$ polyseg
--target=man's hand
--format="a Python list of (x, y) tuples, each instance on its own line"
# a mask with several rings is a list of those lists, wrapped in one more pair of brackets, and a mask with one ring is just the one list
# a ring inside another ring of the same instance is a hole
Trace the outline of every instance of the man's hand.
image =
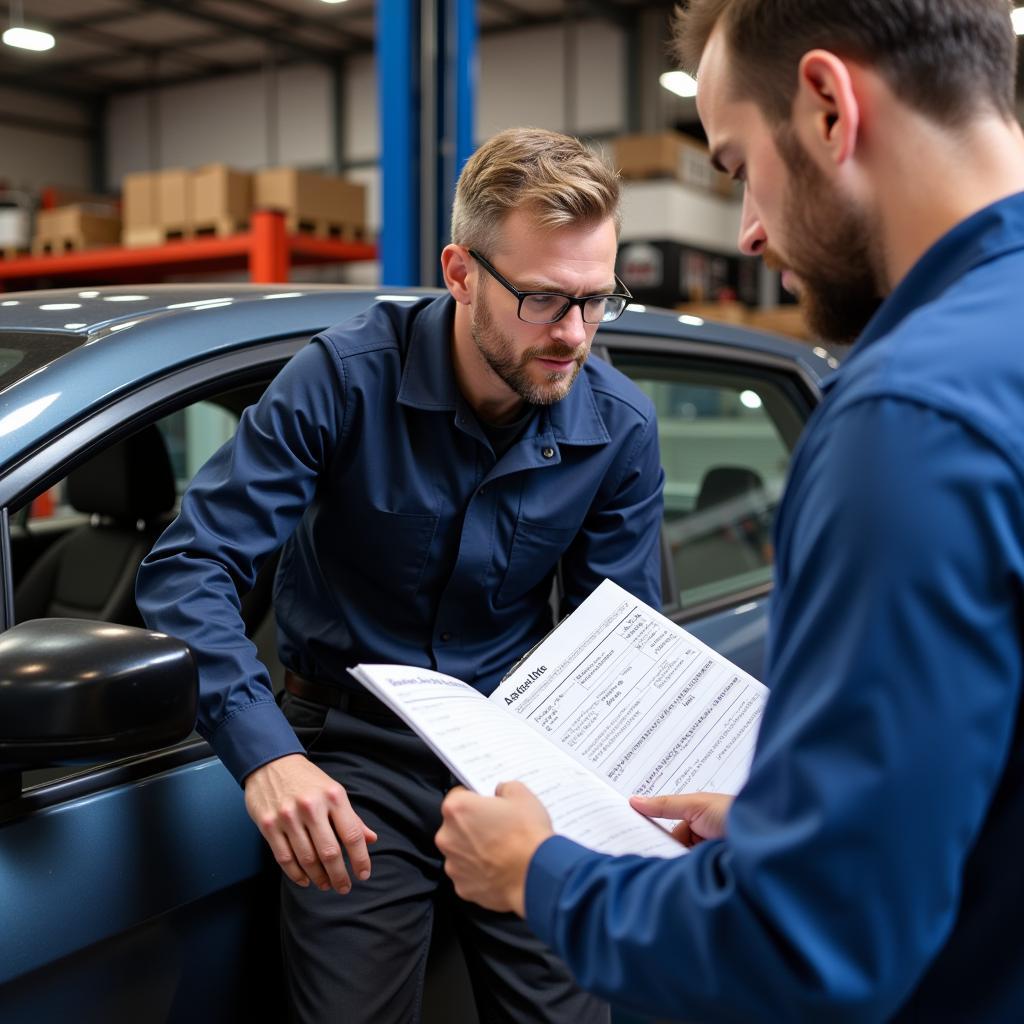
[(445, 856), (445, 871), (453, 880), (456, 893), (462, 898), (499, 912), (513, 911), (525, 917), (525, 883), (528, 866), (536, 850), (553, 832), (550, 818), (545, 808), (526, 786), (516, 781), (498, 784), (494, 797), (483, 797), (458, 786), (451, 790), (442, 804), (444, 821), (435, 838), (438, 847)]
[(293, 882), (304, 887), (311, 882), (323, 891), (333, 887), (340, 894), (347, 894), (352, 887), (342, 850), (346, 851), (353, 872), (361, 881), (370, 877), (370, 859), (366, 845), (377, 840), (377, 834), (365, 825), (352, 808), (344, 788), (300, 753), (279, 758), (253, 771), (244, 781), (245, 804), (249, 814), (270, 846), (280, 867)]
[(731, 795), (711, 793), (692, 793), (686, 794), (649, 797), (635, 796), (630, 797), (630, 805), (646, 816), (676, 820), (680, 822), (672, 829), (672, 835), (686, 846), (691, 848), (708, 839), (722, 838), (725, 834), (727, 814), (733, 800)]

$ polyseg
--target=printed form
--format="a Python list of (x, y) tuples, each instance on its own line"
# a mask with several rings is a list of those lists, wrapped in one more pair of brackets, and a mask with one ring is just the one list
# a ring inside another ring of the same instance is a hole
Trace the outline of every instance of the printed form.
[(519, 662), (488, 699), (460, 680), (429, 670), (396, 665), (361, 665), (349, 671), (407, 722), (470, 789), (489, 795), (500, 781), (518, 780), (530, 787), (548, 808), (556, 832), (603, 853), (677, 856), (688, 852), (659, 826), (635, 812), (627, 802), (628, 795), (696, 791), (737, 792), (748, 772), (767, 688), (607, 579), (583, 604)]
[(491, 696), (568, 751), (625, 795), (702, 791), (736, 793), (747, 777), (768, 688), (672, 622), (607, 579), (578, 609), (517, 664)]

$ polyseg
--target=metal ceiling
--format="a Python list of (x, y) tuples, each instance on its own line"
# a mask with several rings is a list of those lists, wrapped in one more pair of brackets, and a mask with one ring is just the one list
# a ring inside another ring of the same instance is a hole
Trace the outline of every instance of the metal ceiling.
[[(305, 61), (336, 65), (348, 56), (373, 52), (376, 27), (375, 0), (346, 0), (334, 4), (312, 0), (23, 0), (24, 25), (53, 33), (58, 43), (50, 52), (34, 53), (0, 46), (0, 85), (87, 100), (124, 92), (248, 71), (269, 65)], [(563, 21), (603, 18), (628, 29), (640, 10), (654, 6), (670, 9), (673, 0), (480, 0), (478, 11), (482, 35)]]

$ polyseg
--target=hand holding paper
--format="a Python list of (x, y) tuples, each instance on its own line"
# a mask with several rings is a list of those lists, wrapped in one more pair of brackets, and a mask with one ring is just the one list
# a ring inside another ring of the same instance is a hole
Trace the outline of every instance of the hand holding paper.
[(512, 911), (524, 917), (525, 880), (529, 863), (537, 849), (553, 832), (551, 820), (544, 806), (524, 784), (517, 782), (499, 783), (493, 798), (481, 796), (461, 787), (452, 789), (442, 805), (444, 823), (436, 836), (437, 847), (445, 856), (445, 871), (453, 881), (456, 893), (462, 898), (499, 912)]

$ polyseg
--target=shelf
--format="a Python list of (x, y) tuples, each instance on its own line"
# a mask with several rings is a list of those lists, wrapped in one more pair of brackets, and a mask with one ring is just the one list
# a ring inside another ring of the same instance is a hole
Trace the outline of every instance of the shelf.
[(246, 269), (253, 283), (279, 283), (288, 281), (290, 266), (376, 259), (376, 246), (371, 243), (338, 241), (304, 234), (287, 234), (283, 214), (269, 211), (256, 211), (249, 231), (226, 237), (206, 237), (174, 241), (157, 246), (138, 248), (108, 246), (56, 255), (17, 257), (0, 261), (0, 289), (11, 290), (15, 287), (30, 287), (32, 281), (74, 279), (89, 283), (127, 283), (152, 282), (167, 274), (197, 274), (220, 270)]

